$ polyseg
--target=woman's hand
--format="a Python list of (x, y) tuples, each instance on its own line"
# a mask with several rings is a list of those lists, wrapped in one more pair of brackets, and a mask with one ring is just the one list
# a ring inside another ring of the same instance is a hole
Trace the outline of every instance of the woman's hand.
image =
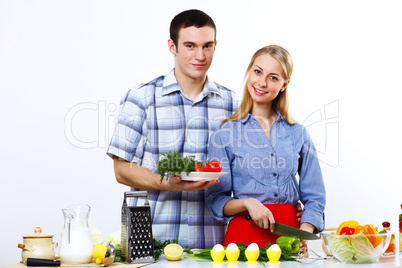
[[(305, 222), (301, 224), (300, 229), (306, 231), (313, 233), (315, 229), (315, 226), (309, 223)], [(301, 254), (305, 254), (303, 253), (307, 252), (307, 244), (308, 240), (301, 240), (300, 243), (300, 248), (299, 253)]]
[(275, 228), (275, 221), (272, 212), (256, 199), (252, 198), (247, 198), (245, 199), (244, 200), (244, 205), (248, 211), (255, 224), (261, 228), (266, 229), (270, 228), (271, 232), (273, 232)]

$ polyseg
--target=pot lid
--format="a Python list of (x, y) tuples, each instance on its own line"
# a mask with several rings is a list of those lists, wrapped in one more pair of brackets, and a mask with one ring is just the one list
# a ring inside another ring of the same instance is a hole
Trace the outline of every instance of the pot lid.
[(34, 231), (36, 233), (25, 236), (22, 237), (24, 238), (51, 238), (54, 236), (52, 235), (43, 234), (42, 232), (42, 229), (40, 227), (36, 227)]

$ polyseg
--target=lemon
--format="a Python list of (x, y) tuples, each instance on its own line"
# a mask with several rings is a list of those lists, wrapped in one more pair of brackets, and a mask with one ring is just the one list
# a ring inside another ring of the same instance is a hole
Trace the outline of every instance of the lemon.
[(103, 264), (104, 262), (106, 252), (107, 248), (105, 245), (99, 243), (97, 244), (96, 244), (93, 250), (93, 259), (95, 260), (96, 264)]
[(177, 244), (170, 244), (164, 247), (164, 254), (168, 260), (173, 261), (179, 260), (182, 256), (183, 254), (183, 250), (181, 246)]

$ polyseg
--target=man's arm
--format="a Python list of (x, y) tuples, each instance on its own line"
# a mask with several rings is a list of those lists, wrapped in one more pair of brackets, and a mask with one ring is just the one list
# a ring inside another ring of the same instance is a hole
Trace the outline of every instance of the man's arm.
[(167, 181), (165, 178), (161, 184), (160, 180), (161, 178), (159, 174), (153, 172), (148, 169), (141, 166), (135, 163), (131, 163), (125, 160), (114, 157), (114, 168), (116, 179), (119, 183), (132, 187), (139, 189), (146, 190), (157, 190), (177, 192), (182, 191), (191, 191), (202, 190), (214, 185), (220, 181), (216, 180), (207, 181), (203, 180), (194, 182), (186, 181), (182, 181), (179, 176), (171, 176)]

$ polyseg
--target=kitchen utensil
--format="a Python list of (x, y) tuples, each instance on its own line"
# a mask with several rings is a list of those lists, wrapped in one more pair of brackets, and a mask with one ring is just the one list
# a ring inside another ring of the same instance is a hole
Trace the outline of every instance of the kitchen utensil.
[(23, 244), (18, 244), (18, 247), (23, 250), (21, 255), (24, 262), (29, 258), (36, 258), (49, 259), (53, 260), (55, 258), (55, 254), (54, 250), (59, 244), (53, 241), (53, 235), (42, 234), (42, 229), (39, 227), (35, 227), (34, 234), (23, 236)]
[(113, 245), (112, 244), (108, 244), (107, 249), (105, 254), (104, 265), (105, 267), (108, 266), (114, 262), (115, 258), (115, 249)]
[(227, 174), (227, 172), (190, 172), (188, 176), (185, 171), (180, 174), (181, 180), (192, 181), (206, 180), (207, 181), (216, 180), (223, 176)]
[[(283, 224), (276, 222), (275, 223), (275, 229), (273, 232), (273, 234), (288, 236), (293, 236), (306, 240), (316, 240), (320, 239), (320, 237), (312, 233), (296, 228)], [(246, 220), (252, 220), (251, 216), (248, 214), (245, 216)]]
[(83, 204), (78, 204), (69, 206), (62, 210), (64, 217), (64, 226), (62, 234), (61, 243), (59, 253), (60, 259), (62, 263), (88, 263), (92, 261), (93, 245), (92, 240), (90, 234), (88, 223), (88, 218), (90, 210), (90, 206)]
[[(145, 191), (130, 191), (124, 193), (124, 198), (122, 207), (121, 232), (121, 261), (128, 263), (135, 263), (154, 262), (153, 251), (153, 244), (152, 227), (150, 206), (147, 197), (148, 193)], [(126, 199), (132, 197), (145, 197), (145, 201), (143, 206), (129, 206)]]
[(26, 264), (28, 265), (26, 266), (61, 266), (61, 264), (60, 260), (41, 259), (36, 258), (27, 258)]

